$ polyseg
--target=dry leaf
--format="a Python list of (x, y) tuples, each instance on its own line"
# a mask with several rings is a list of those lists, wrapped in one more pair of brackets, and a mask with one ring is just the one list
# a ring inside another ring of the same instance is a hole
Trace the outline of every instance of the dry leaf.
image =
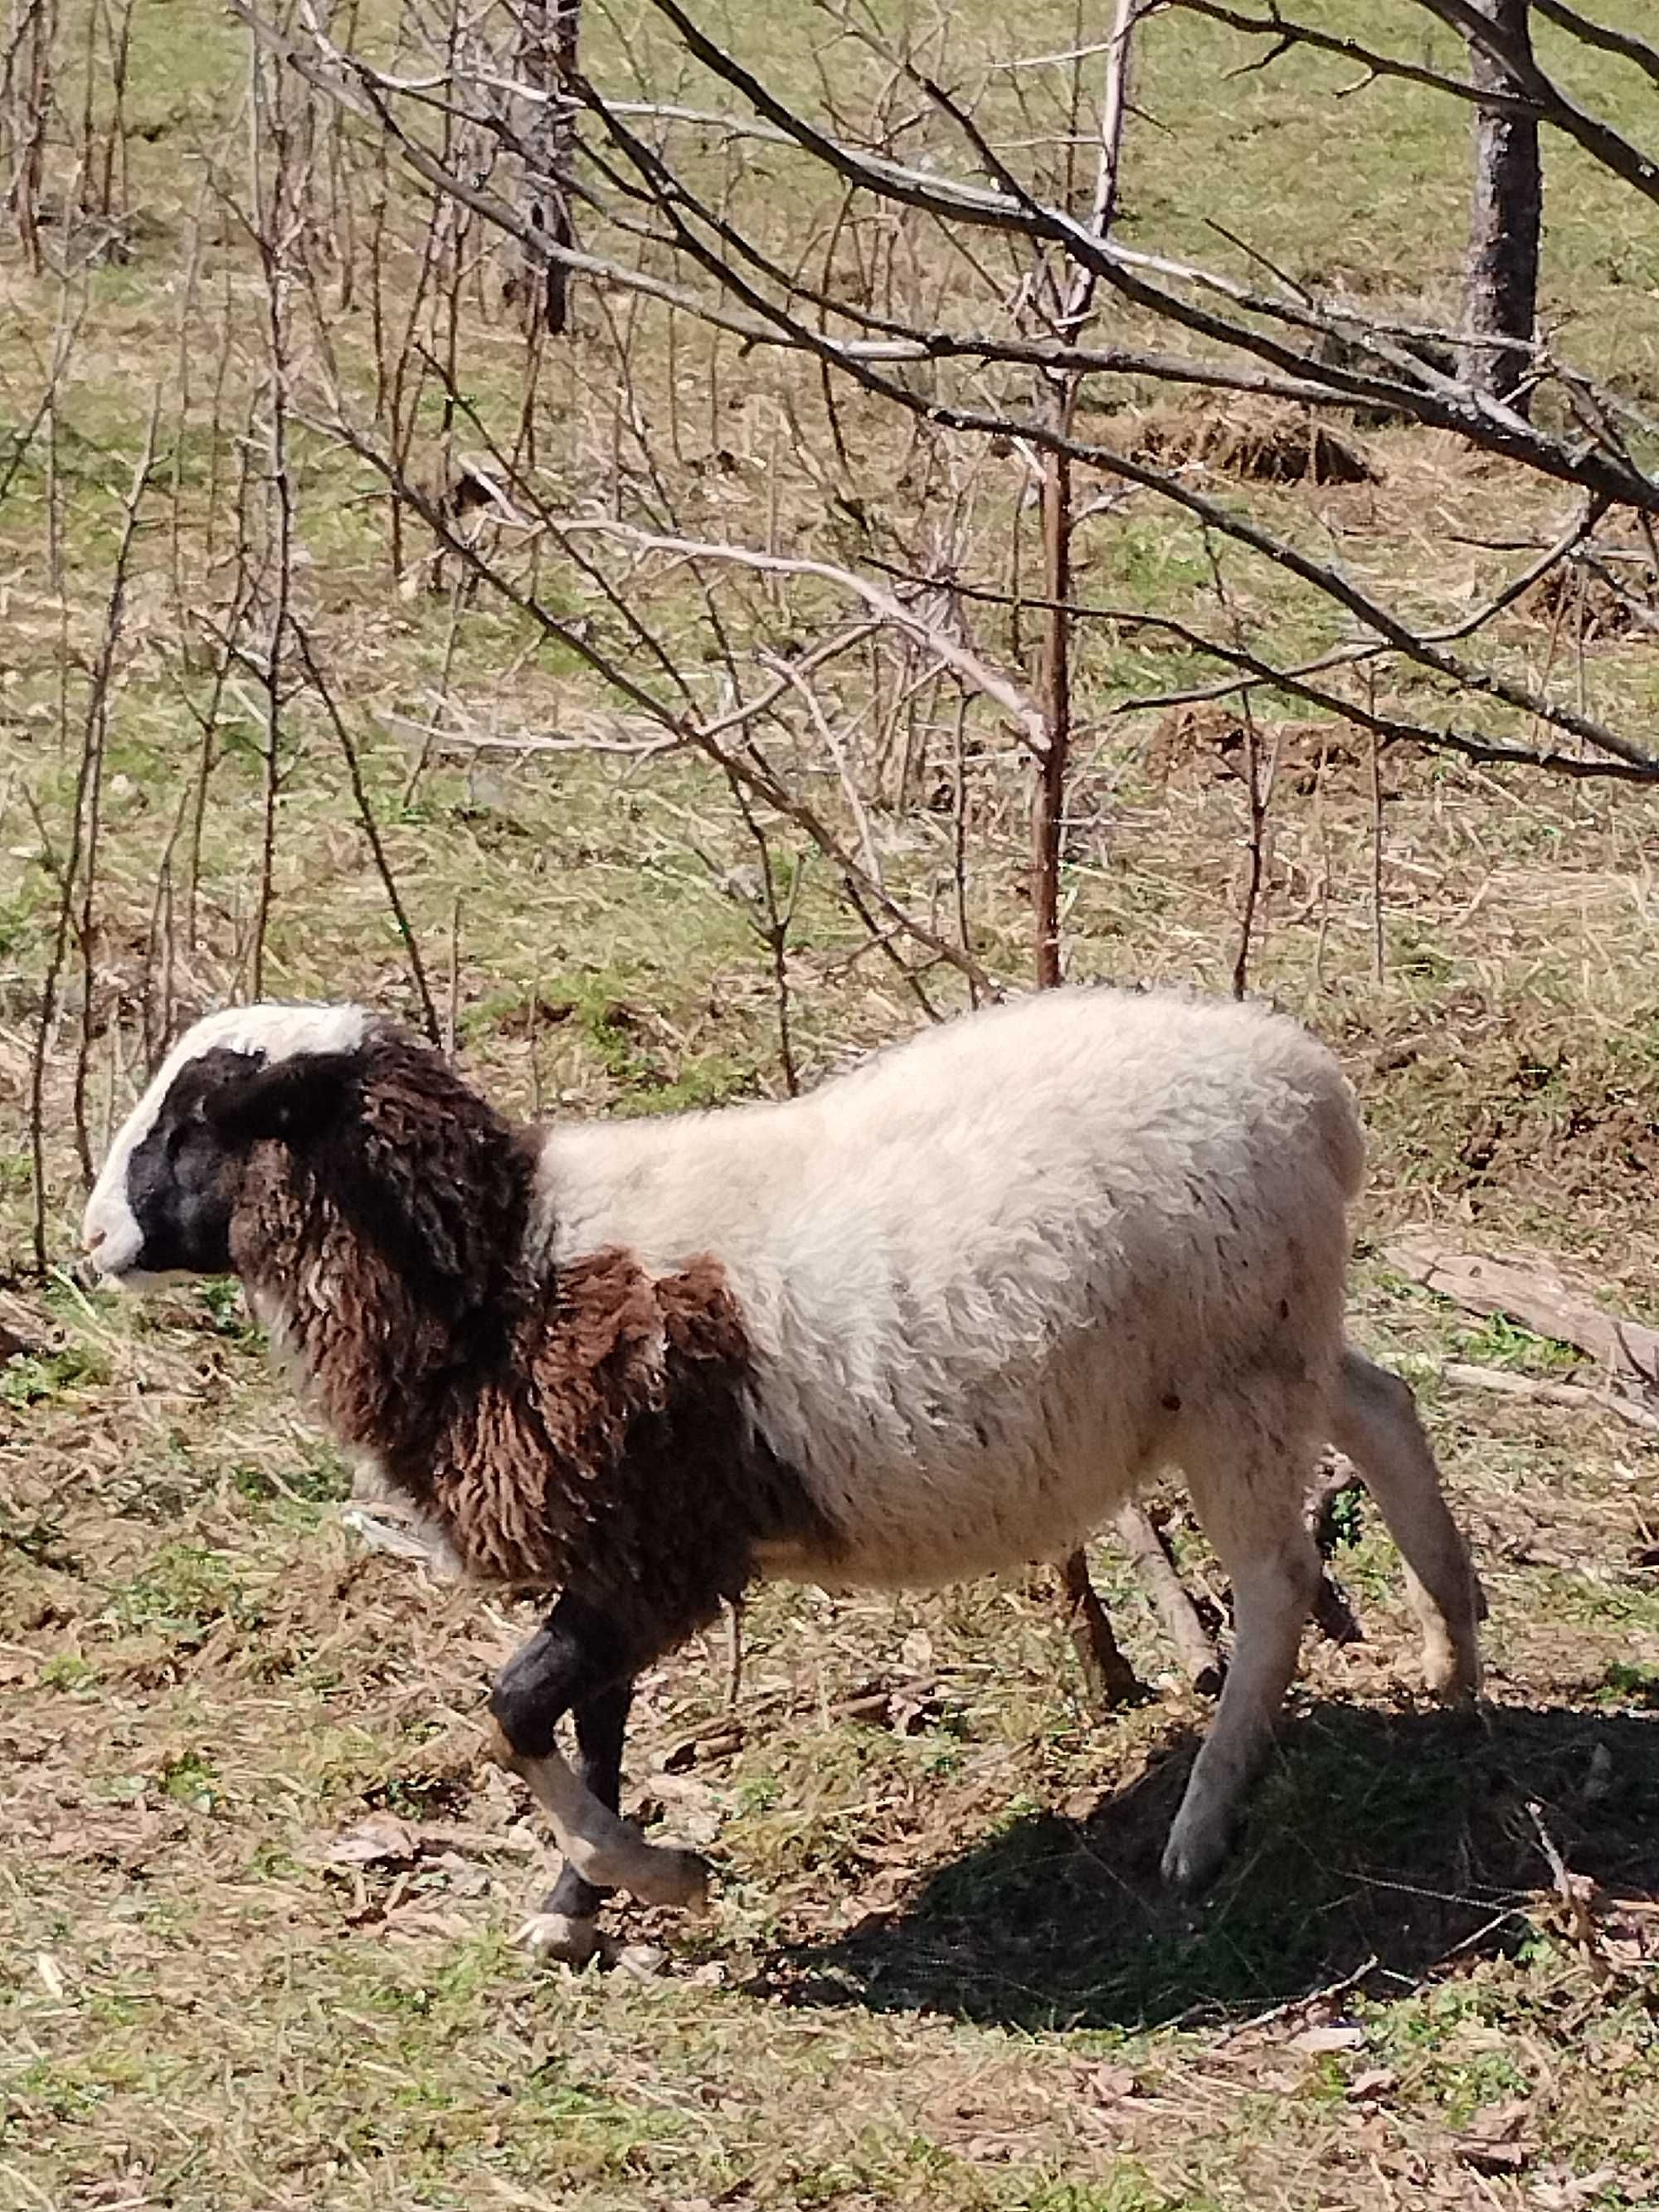
[(1289, 2039), (1287, 2048), (1302, 2053), (1320, 2054), (1361, 2048), (1366, 2041), (1366, 2032), (1362, 2027), (1349, 2022), (1308, 2027)]
[(733, 1757), (744, 1745), (744, 1730), (740, 1723), (734, 1722), (729, 1725), (684, 1739), (670, 1748), (660, 1761), (660, 1772), (678, 1776), (696, 1765), (706, 1765)]
[(1391, 2069), (1385, 2068), (1367, 2069), (1355, 2076), (1346, 2085), (1346, 2094), (1349, 2099), (1356, 2101), (1380, 2097), (1392, 2092), (1397, 2085), (1397, 2076)]
[(617, 1952), (614, 1960), (615, 1967), (635, 1979), (644, 1981), (658, 1978), (665, 1972), (670, 1954), (663, 1946), (648, 1942), (636, 1942), (626, 1945)]
[(409, 1940), (435, 1936), (449, 1940), (460, 1940), (471, 1932), (471, 1923), (462, 1914), (413, 1903), (396, 1907), (386, 1915), (377, 1932), (392, 1940)]
[(1138, 2079), (1133, 2069), (1121, 2064), (1102, 2063), (1087, 2069), (1085, 2078), (1089, 2091), (1102, 2104), (1110, 2104), (1137, 2094), (1139, 2088)]
[(413, 1862), (420, 1856), (422, 1844), (408, 1823), (389, 1814), (379, 1814), (362, 1823), (333, 1841), (323, 1854), (326, 1863), (341, 1866), (363, 1866)]
[(1529, 2197), (1544, 2212), (1576, 2212), (1613, 2186), (1620, 2185), (1627, 2195), (1642, 2186), (1609, 2165), (1577, 2177), (1558, 2166), (1529, 2184)]
[(1524, 2168), (1534, 2154), (1532, 2147), (1523, 2139), (1523, 2130), (1533, 2111), (1529, 2100), (1516, 2099), (1478, 2112), (1462, 2133), (1453, 2140), (1456, 2155), (1476, 2170), (1493, 2174), (1517, 2172)]
[(1014, 2155), (1014, 2143), (1010, 2137), (987, 2135), (971, 2137), (964, 2146), (964, 2154), (969, 2160), (977, 2163), (1006, 2162)]

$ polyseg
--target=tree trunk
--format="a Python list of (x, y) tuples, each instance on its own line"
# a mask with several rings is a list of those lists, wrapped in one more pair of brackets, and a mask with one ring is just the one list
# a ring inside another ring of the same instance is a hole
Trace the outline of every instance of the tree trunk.
[[(1060, 940), (1060, 866), (1071, 736), (1070, 646), (1071, 535), (1073, 524), (1070, 461), (1063, 453), (1045, 453), (1042, 496), (1046, 613), (1040, 687), (1047, 749), (1041, 763), (1034, 805), (1031, 881), (1035, 928), (1036, 980), (1041, 988), (1058, 988), (1062, 981)], [(1064, 1560), (1060, 1570), (1067, 1620), (1090, 1700), (1102, 1712), (1136, 1702), (1146, 1693), (1116, 1642), (1108, 1614), (1091, 1582), (1085, 1552), (1080, 1546)], [(1047, 393), (1056, 427), (1066, 428), (1067, 411), (1064, 393)]]
[[(574, 243), (571, 191), (574, 150), (574, 112), (566, 89), (578, 61), (580, 0), (531, 0), (523, 11), (521, 62), (525, 82), (546, 95), (533, 109), (526, 134), (529, 171), (526, 216), (532, 228), (556, 246), (568, 248)], [(562, 335), (568, 322), (568, 272), (565, 265), (526, 248), (521, 279), (526, 326), (533, 330), (538, 319), (551, 335)]]
[[(1032, 892), (1035, 928), (1036, 980), (1040, 988), (1058, 988), (1062, 981), (1060, 940), (1060, 868), (1071, 736), (1070, 670), (1070, 615), (1072, 505), (1069, 456), (1052, 451), (1045, 454), (1041, 505), (1044, 555), (1043, 586), (1047, 601), (1040, 690), (1047, 749), (1040, 764), (1033, 817)], [(1060, 429), (1065, 428), (1062, 401), (1054, 408)]]
[(1109, 1618), (1091, 1581), (1085, 1552), (1079, 1547), (1061, 1565), (1059, 1571), (1067, 1622), (1089, 1699), (1096, 1711), (1103, 1712), (1140, 1702), (1148, 1695), (1116, 1642)]
[[(1461, 374), (1480, 391), (1526, 411), (1529, 395), (1515, 396), (1531, 367), (1529, 349), (1535, 326), (1542, 186), (1537, 121), (1495, 106), (1478, 110), (1470, 243), (1465, 276), (1464, 327), (1468, 342), (1462, 350)], [(1529, 58), (1529, 0), (1474, 0), (1474, 3), (1515, 51)], [(1477, 43), (1470, 42), (1471, 81), (1483, 89), (1513, 93), (1520, 88), (1509, 69)]]

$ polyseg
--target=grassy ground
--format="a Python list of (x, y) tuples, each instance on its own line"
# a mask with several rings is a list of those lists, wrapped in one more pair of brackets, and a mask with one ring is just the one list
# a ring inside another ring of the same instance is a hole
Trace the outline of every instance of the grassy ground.
[[(196, 154), (226, 119), (240, 64), (227, 27), (178, 1), (141, 18), (134, 80), (132, 258), (96, 266), (65, 293), (0, 267), (0, 414), (15, 428), (36, 400), (66, 295), (80, 314), (52, 467), (37, 453), (0, 500), (0, 2209), (411, 2212), (516, 2205), (1152, 2212), (1152, 2207), (1634, 2207), (1659, 2200), (1659, 1493), (1644, 1435), (1590, 1412), (1458, 1389), (1448, 1358), (1560, 1376), (1570, 1358), (1500, 1324), (1474, 1329), (1388, 1269), (1389, 1231), (1430, 1223), (1452, 1237), (1547, 1248), (1590, 1270), (1612, 1304), (1654, 1318), (1653, 803), (1385, 756), (1374, 817), (1368, 763), (1328, 726), (1282, 722), (1272, 853), (1251, 975), (1342, 1053), (1376, 1139), (1354, 1296), (1358, 1335), (1417, 1383), (1492, 1597), (1490, 1706), (1477, 1723), (1430, 1711), (1415, 1692), (1396, 1561), (1368, 1515), (1346, 1525), (1336, 1562), (1367, 1629), (1354, 1648), (1314, 1644), (1237, 1858), (1214, 1893), (1184, 1910), (1154, 1881), (1161, 1831), (1206, 1716), (1173, 1671), (1137, 1587), (1103, 1547), (1096, 1562), (1156, 1703), (1103, 1726), (1079, 1705), (1070, 1654), (1040, 1590), (1016, 1579), (921, 1599), (832, 1601), (817, 1592), (766, 1592), (751, 1608), (735, 1711), (725, 1705), (726, 1653), (691, 1650), (647, 1686), (630, 1754), (631, 1802), (676, 1835), (708, 1846), (721, 1881), (696, 1928), (623, 1913), (623, 1965), (576, 1978), (510, 1946), (545, 1880), (545, 1840), (520, 1792), (483, 1758), (477, 1714), (489, 1674), (527, 1620), (367, 1553), (339, 1518), (347, 1472), (305, 1423), (222, 1289), (112, 1302), (74, 1274), (73, 1065), (83, 1001), (75, 945), (47, 1042), (45, 1210), (52, 1274), (30, 1277), (32, 1053), (118, 511), (158, 376), (167, 496), (141, 541), (111, 708), (93, 949), (88, 1117), (94, 1148), (140, 1073), (144, 1028), (246, 988), (261, 767), (258, 702), (240, 675), (222, 702), (198, 880), (161, 864), (198, 742), (211, 658), (192, 609), (222, 609), (235, 434), (260, 374), (258, 297), (233, 222), (200, 267), (180, 354)], [(306, 616), (362, 745), (366, 787), (468, 1066), (515, 1108), (568, 1114), (655, 1110), (778, 1089), (773, 984), (743, 903), (754, 852), (719, 791), (685, 762), (443, 757), (413, 776), (409, 727), (441, 702), (475, 728), (570, 729), (613, 710), (514, 617), (403, 593), (361, 475), (308, 431), (298, 435)], [(1454, 279), (1464, 169), (1461, 120), (1414, 94), (1336, 104), (1325, 79), (1219, 71), (1249, 57), (1184, 21), (1150, 33), (1127, 221), (1138, 242), (1210, 252), (1214, 175), (1303, 274), (1443, 306)], [(1117, 635), (1090, 647), (1067, 866), (1073, 973), (1218, 983), (1231, 972), (1242, 879), (1238, 728), (1218, 708), (1115, 714), (1179, 665)], [(816, 425), (811, 379), (756, 361), (635, 354), (686, 521), (749, 542), (845, 552), (782, 398)], [(285, 738), (268, 987), (412, 1003), (400, 947), (325, 717), (296, 701)], [(1468, 542), (1517, 525), (1504, 480), (1419, 432), (1357, 433), (1376, 483), (1251, 492), (1359, 572), (1426, 606), (1471, 605), (1507, 564)], [(1576, 159), (1553, 157), (1549, 300), (1585, 359), (1636, 393), (1658, 383), (1652, 246)], [(795, 1048), (811, 1077), (921, 1018), (814, 863), (791, 945)], [(1637, 721), (1655, 699), (1652, 651), (1592, 605), (1522, 601), (1493, 642), (1511, 668)], [(1080, 592), (1214, 617), (1206, 549), (1144, 503), (1087, 526)], [(977, 759), (969, 923), (994, 972), (1017, 978), (1028, 933), (1018, 764)], [(549, 370), (547, 466), (585, 483), (640, 457), (616, 441), (612, 338), (590, 296), (569, 357)], [(942, 822), (927, 805), (871, 810), (890, 879), (925, 899)], [(1324, 635), (1273, 577), (1229, 572), (1234, 606), (1285, 641)], [(868, 513), (910, 530), (890, 429), (857, 450)], [(480, 404), (511, 400), (514, 340), (499, 324), (477, 341)], [(755, 593), (739, 605), (744, 648), (823, 613)], [(665, 586), (651, 610), (693, 651), (702, 617)], [(1057, 9), (1019, 28), (1020, 50), (1058, 49), (1074, 30)], [(998, 50), (995, 20), (969, 10), (952, 34), (969, 57)], [(1632, 85), (1608, 68), (1585, 81), (1641, 127)], [(338, 344), (367, 386), (362, 311), (341, 313)], [(982, 490), (986, 560), (1018, 487)], [(209, 422), (221, 330), (230, 399)], [(834, 778), (803, 755), (811, 789), (834, 805)]]
[[(1631, 2205), (1648, 2202), (1659, 2053), (1651, 2014), (1659, 1784), (1659, 1591), (1628, 1435), (1572, 1413), (1428, 1394), (1451, 1486), (1476, 1535), (1492, 1603), (1491, 1707), (1478, 1723), (1438, 1716), (1411, 1692), (1412, 1641), (1388, 1544), (1363, 1516), (1336, 1557), (1368, 1630), (1361, 1647), (1316, 1647), (1231, 1869), (1194, 1911), (1158, 1895), (1155, 1856), (1202, 1712), (1175, 1686), (1140, 1599), (1109, 1555), (1102, 1578), (1160, 1702), (1102, 1728), (1079, 1711), (1065, 1642), (1046, 1607), (1012, 1583), (891, 1602), (769, 1592), (749, 1617), (744, 1690), (728, 1727), (722, 1652), (686, 1654), (649, 1686), (630, 1761), (637, 1803), (715, 1850), (722, 1876), (712, 1918), (692, 1929), (627, 1912), (618, 1932), (670, 1953), (654, 1977), (536, 1970), (507, 1944), (543, 1880), (545, 1844), (519, 1792), (483, 1759), (476, 1720), (489, 1671), (527, 1625), (360, 1551), (333, 1515), (343, 1474), (295, 1419), (234, 1314), (192, 1296), (137, 1315), (59, 1293), (53, 1353), (12, 1361), (7, 1393), (25, 1428), (7, 1456), (4, 1674), (5, 2202), (229, 2207), (734, 2203), (1070, 2207), (1449, 2201)], [(1419, 1376), (1449, 1352), (1532, 1361), (1545, 1347), (1461, 1338), (1426, 1300), (1371, 1282), (1366, 1332)], [(1592, 1920), (1556, 1892), (1544, 1835), (1595, 1894)], [(13, 1301), (7, 1323), (40, 1332), (40, 1306)]]

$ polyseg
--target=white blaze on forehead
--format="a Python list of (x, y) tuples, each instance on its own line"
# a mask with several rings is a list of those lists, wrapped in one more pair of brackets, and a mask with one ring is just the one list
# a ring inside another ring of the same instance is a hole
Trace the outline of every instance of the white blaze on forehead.
[(82, 1235), (101, 1273), (119, 1278), (133, 1269), (143, 1246), (143, 1235), (127, 1198), (127, 1172), (131, 1156), (154, 1127), (173, 1084), (182, 1069), (198, 1056), (215, 1048), (261, 1054), (268, 1064), (294, 1056), (354, 1049), (362, 1041), (373, 1017), (361, 1006), (261, 1003), (224, 1009), (198, 1022), (179, 1039), (112, 1142), (84, 1214)]

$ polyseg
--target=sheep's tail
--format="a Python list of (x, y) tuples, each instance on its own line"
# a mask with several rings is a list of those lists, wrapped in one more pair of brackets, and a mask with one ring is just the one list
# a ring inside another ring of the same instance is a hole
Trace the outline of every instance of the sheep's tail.
[(1358, 1197), (1364, 1181), (1366, 1146), (1357, 1097), (1351, 1085), (1331, 1061), (1328, 1079), (1311, 1098), (1311, 1115), (1324, 1164), (1349, 1204)]

